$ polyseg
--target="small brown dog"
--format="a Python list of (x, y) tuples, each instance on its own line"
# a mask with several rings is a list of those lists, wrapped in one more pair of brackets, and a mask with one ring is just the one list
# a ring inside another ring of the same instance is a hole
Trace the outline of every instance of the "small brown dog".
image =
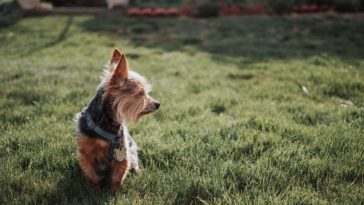
[(140, 117), (155, 111), (159, 108), (160, 103), (156, 101), (148, 94), (151, 90), (151, 86), (146, 82), (145, 78), (135, 72), (129, 70), (127, 60), (124, 54), (115, 49), (108, 69), (107, 69), (95, 96), (88, 106), (83, 109), (77, 116), (77, 134), (78, 152), (82, 171), (87, 180), (96, 191), (100, 191), (101, 182), (108, 178), (111, 182), (111, 187), (112, 191), (116, 191), (121, 185), (129, 170), (139, 171), (139, 163), (136, 144), (132, 139), (127, 129), (128, 122), (137, 122)]

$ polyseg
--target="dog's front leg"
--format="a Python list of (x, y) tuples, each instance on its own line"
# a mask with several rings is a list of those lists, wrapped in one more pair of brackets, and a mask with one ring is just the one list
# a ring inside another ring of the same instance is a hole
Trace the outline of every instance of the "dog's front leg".
[(116, 192), (120, 187), (123, 181), (127, 174), (128, 170), (128, 159), (126, 159), (122, 161), (113, 160), (111, 164), (112, 171), (111, 184), (111, 188), (113, 192)]
[(99, 193), (100, 191), (100, 187), (99, 183), (101, 179), (97, 174), (96, 171), (96, 165), (91, 162), (95, 161), (95, 160), (87, 158), (84, 154), (81, 153), (80, 156), (80, 166), (82, 171), (88, 182), (92, 187), (95, 191), (95, 192)]
[(138, 149), (137, 145), (131, 137), (129, 133), (128, 136), (129, 145), (128, 154), (130, 162), (130, 171), (137, 173), (141, 172), (140, 171), (139, 162), (138, 153)]

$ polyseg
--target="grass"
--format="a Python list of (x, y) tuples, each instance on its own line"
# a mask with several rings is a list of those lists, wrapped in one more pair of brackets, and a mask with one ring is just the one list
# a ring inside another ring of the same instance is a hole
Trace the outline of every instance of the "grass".
[[(364, 204), (364, 22), (361, 15), (344, 16), (326, 15), (322, 16), (282, 17), (231, 17), (212, 19), (142, 19), (88, 16), (78, 17), (34, 17), (0, 23), (0, 190), (1, 204)], [(161, 102), (161, 110), (145, 118), (138, 124), (131, 126), (130, 130), (139, 147), (143, 174), (128, 176), (120, 192), (113, 196), (106, 190), (100, 195), (95, 195), (87, 185), (80, 171), (76, 150), (74, 115), (86, 105), (95, 94), (103, 67), (110, 57), (114, 46), (127, 53), (131, 67), (148, 78), (154, 85), (153, 96)]]

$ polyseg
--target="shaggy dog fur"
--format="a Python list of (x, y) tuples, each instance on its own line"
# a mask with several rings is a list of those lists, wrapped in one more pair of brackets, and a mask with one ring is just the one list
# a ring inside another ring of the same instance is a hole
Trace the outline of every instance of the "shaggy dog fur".
[[(160, 104), (149, 95), (151, 87), (143, 77), (137, 73), (129, 70), (127, 60), (124, 54), (115, 49), (109, 66), (106, 70), (101, 83), (98, 88), (96, 95), (87, 107), (77, 115), (77, 142), (81, 168), (83, 173), (87, 180), (96, 191), (100, 191), (100, 185), (105, 179), (109, 179), (112, 191), (116, 191), (121, 185), (129, 170), (139, 171), (139, 163), (136, 144), (132, 139), (127, 128), (128, 123), (135, 123), (144, 115), (154, 112), (159, 108)], [(87, 124), (87, 113), (88, 113), (94, 123), (103, 130), (109, 133), (113, 133), (120, 136), (119, 145), (125, 152), (125, 158), (122, 160), (118, 160), (114, 157), (110, 155), (110, 149), (112, 142), (99, 134)]]

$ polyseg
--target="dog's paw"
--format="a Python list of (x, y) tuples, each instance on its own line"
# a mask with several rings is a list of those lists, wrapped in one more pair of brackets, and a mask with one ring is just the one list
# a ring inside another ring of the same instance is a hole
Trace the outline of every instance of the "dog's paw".
[(137, 174), (140, 174), (142, 171), (142, 169), (138, 168), (140, 167), (134, 168), (134, 167), (130, 169), (130, 172)]

